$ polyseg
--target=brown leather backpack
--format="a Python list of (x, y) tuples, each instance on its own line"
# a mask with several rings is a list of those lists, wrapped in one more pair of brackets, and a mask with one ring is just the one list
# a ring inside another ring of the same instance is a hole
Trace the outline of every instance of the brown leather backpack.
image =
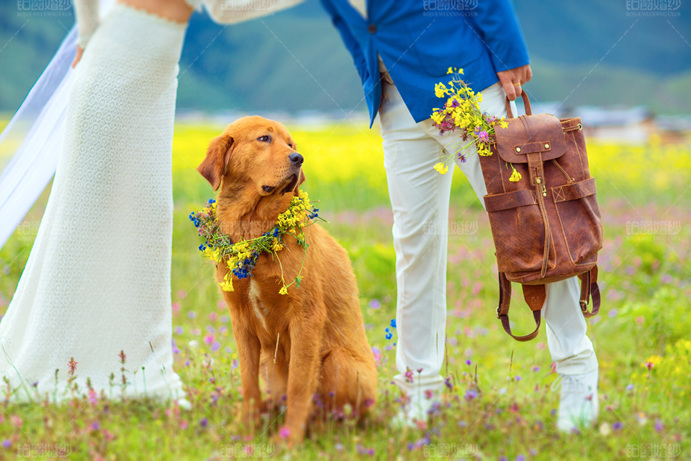
[[(484, 197), (495, 245), (499, 276), (500, 296), (497, 314), (506, 332), (518, 341), (527, 341), (538, 335), (541, 319), (541, 310), (546, 297), (545, 284), (576, 276), (581, 279), (580, 307), (585, 318), (596, 315), (600, 305), (600, 295), (597, 283), (597, 253), (602, 247), (603, 234), (600, 214), (596, 198), (595, 180), (590, 175), (584, 137), (580, 118), (560, 119), (547, 113), (532, 115), (528, 96), (522, 92), (526, 115), (513, 118), (507, 98), (506, 102), (508, 127), (504, 128), (497, 127), (490, 148), (492, 156), (479, 156), (488, 195)], [(524, 298), (533, 312), (536, 329), (525, 337), (512, 335), (508, 317), (511, 294), (511, 281), (523, 284)], [(512, 171), (510, 164), (523, 176), (517, 183), (509, 181)], [(587, 308), (590, 297), (593, 301), (592, 311), (588, 312)]]

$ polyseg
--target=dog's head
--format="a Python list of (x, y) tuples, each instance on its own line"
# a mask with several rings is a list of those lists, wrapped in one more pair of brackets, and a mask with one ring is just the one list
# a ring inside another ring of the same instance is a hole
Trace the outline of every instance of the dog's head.
[(280, 123), (257, 116), (250, 116), (239, 119), (227, 126), (223, 133), (211, 141), (205, 158), (197, 169), (209, 182), (216, 191), (223, 184), (240, 186), (244, 189), (254, 189), (256, 194), (263, 197), (282, 194), (295, 191), (305, 178), (302, 169), (303, 157), (297, 152), (294, 140), (285, 127)]

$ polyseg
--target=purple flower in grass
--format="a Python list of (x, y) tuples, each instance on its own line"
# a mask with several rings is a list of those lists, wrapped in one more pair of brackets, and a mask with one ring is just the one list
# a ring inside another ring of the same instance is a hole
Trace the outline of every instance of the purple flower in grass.
[(614, 431), (618, 431), (622, 429), (623, 425), (621, 422), (615, 422), (612, 426), (612, 427)]

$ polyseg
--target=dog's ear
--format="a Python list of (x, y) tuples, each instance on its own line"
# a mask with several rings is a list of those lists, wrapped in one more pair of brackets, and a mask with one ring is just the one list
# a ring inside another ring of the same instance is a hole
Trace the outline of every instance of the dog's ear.
[(206, 157), (199, 166), (197, 170), (212, 186), (215, 192), (219, 187), (223, 176), (225, 175), (232, 152), (233, 138), (229, 135), (224, 134), (217, 137), (212, 140), (207, 151)]
[(299, 192), (299, 186), (305, 181), (306, 177), (304, 173), (304, 171), (301, 167), (299, 174), (298, 179), (295, 190), (298, 192)]

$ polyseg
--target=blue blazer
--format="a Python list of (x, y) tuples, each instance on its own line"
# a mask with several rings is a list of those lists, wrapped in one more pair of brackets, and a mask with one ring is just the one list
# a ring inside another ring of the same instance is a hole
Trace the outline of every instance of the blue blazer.
[[(443, 102), (434, 96), (434, 85), (439, 82), (448, 83), (447, 70), (450, 66), (464, 68), (464, 80), (474, 91), (479, 91), (499, 81), (496, 72), (512, 69), (529, 63), (528, 53), (513, 9), (508, 0), (465, 0), (453, 1), (421, 0), (367, 0), (367, 20), (346, 0), (321, 0), (354, 60), (355, 65), (361, 78), (372, 125), (378, 111), (382, 92), (377, 55), (381, 58), (415, 121), (419, 122), (431, 116), (433, 108), (442, 106)], [(465, 10), (447, 8), (465, 6)]]

